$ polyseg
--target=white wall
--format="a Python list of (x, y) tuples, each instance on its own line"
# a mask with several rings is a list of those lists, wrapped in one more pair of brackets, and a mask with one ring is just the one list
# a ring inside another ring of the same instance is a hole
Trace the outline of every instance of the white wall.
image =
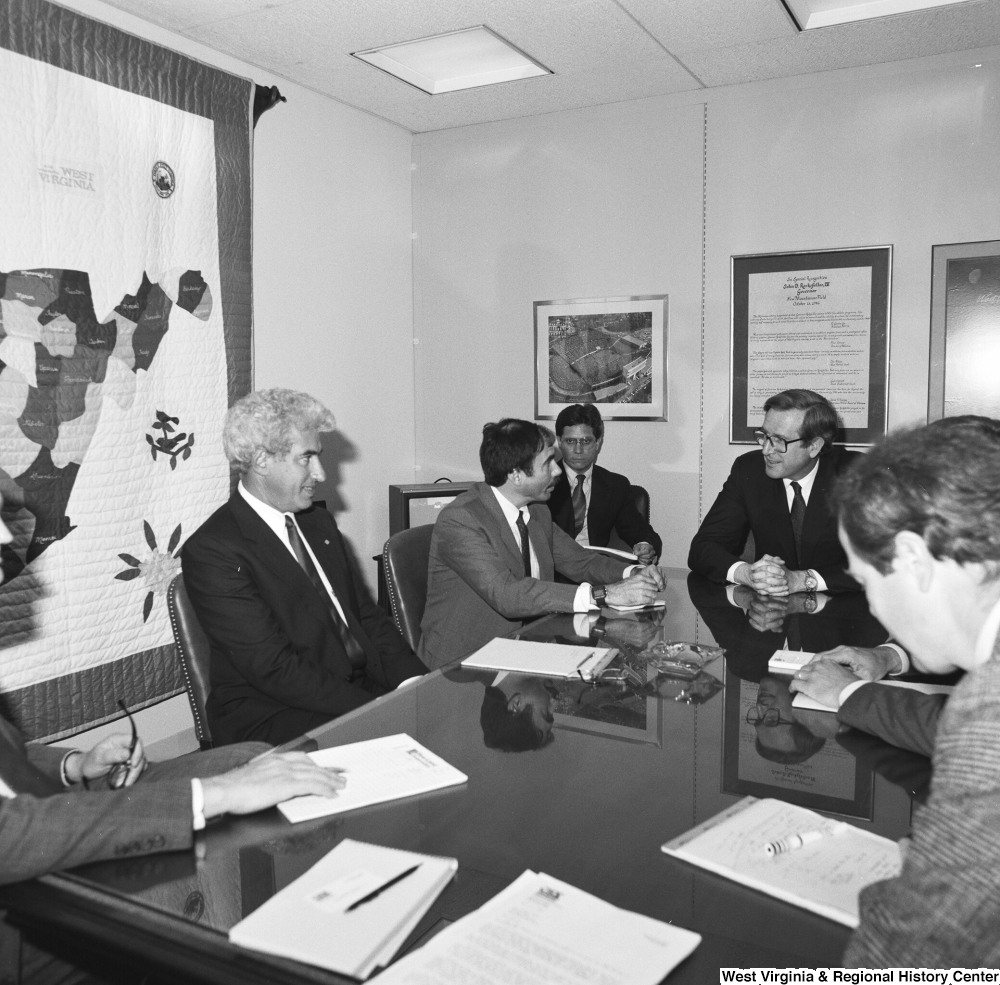
[[(729, 446), (730, 258), (732, 254), (893, 244), (889, 426), (921, 418), (926, 410), (931, 245), (997, 237), (1000, 226), (998, 49), (586, 109), (414, 137), (414, 303), (417, 469), (425, 476), (477, 476), (478, 428), (501, 415), (533, 416), (533, 300), (665, 292), (670, 295), (670, 420), (666, 423), (619, 422), (609, 425), (602, 462), (651, 490), (654, 525), (665, 539), (664, 562), (684, 566), (689, 541), (735, 458), (746, 446)], [(702, 252), (704, 256), (704, 339), (702, 335)]]

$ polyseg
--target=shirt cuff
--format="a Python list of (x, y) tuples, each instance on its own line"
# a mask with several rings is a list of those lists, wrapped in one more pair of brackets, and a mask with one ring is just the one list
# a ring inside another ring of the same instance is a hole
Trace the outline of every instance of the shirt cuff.
[(736, 582), (735, 574), (738, 568), (742, 566), (745, 562), (741, 560), (733, 564), (729, 569), (726, 576), (727, 582), (735, 584)]
[(591, 584), (585, 582), (579, 585), (574, 598), (573, 611), (578, 613), (591, 611), (600, 608), (591, 604)]
[(578, 613), (574, 615), (573, 626), (574, 624), (574, 635), (584, 638), (589, 638), (595, 624), (600, 617), (589, 613)]
[(206, 819), (204, 813), (204, 794), (201, 781), (197, 778), (191, 778), (192, 802), (192, 826), (194, 831), (198, 831), (203, 830), (206, 826)]
[(881, 645), (894, 649), (900, 658), (901, 665), (901, 669), (892, 673), (888, 676), (896, 676), (908, 673), (910, 670), (910, 662), (907, 652), (900, 646), (892, 642), (887, 642)]
[(622, 576), (623, 580), (631, 576), (633, 572), (640, 570), (644, 567), (644, 565), (638, 564), (634, 564), (627, 567), (624, 571)]
[(78, 755), (82, 755), (82, 751), (73, 748), (64, 755), (60, 763), (60, 778), (64, 787), (70, 787), (74, 785), (69, 778), (66, 769), (67, 763), (71, 756)]
[(839, 696), (838, 703), (838, 709), (844, 704), (851, 694), (852, 694), (860, 687), (869, 682), (862, 680), (858, 680), (850, 684), (843, 688)]

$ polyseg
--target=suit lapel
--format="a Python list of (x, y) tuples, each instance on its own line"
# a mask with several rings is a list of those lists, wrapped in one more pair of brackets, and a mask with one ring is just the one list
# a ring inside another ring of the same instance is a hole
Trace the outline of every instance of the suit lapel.
[(565, 471), (563, 469), (561, 475), (557, 482), (549, 502), (550, 511), (555, 522), (564, 529), (568, 526), (572, 529), (573, 523), (573, 517), (570, 486)]
[[(490, 486), (484, 483), (483, 489), (478, 492), (480, 500), (497, 527), (502, 545), (507, 549), (512, 572), (518, 572), (523, 571), (523, 565), (520, 544), (515, 538), (514, 534)], [(529, 525), (529, 540), (531, 538)]]
[(294, 593), (300, 601), (303, 612), (307, 612), (320, 621), (325, 622), (329, 617), (327, 605), (316, 591), (308, 577), (289, 550), (252, 508), (246, 503), (238, 491), (231, 496), (230, 505), (241, 531), (248, 542), (251, 550), (260, 562), (273, 576), (284, 592)]
[(596, 539), (603, 539), (604, 530), (595, 529), (595, 518), (603, 517), (606, 507), (606, 502), (608, 498), (607, 485), (603, 474), (604, 470), (595, 464), (591, 478), (591, 494), (587, 514), (588, 536), (589, 541), (592, 545)]
[(779, 518), (777, 526), (777, 533), (781, 550), (781, 557), (785, 560), (788, 570), (795, 569), (796, 555), (794, 536), (792, 529), (786, 489), (782, 479), (772, 479), (768, 477), (767, 481), (771, 489), (773, 515)]
[(318, 507), (312, 511), (304, 513), (297, 517), (300, 527), (345, 613), (352, 606), (353, 596), (347, 577), (347, 560), (338, 546), (333, 543), (332, 532), (321, 529), (326, 525), (325, 518), (318, 516)]
[(532, 521), (528, 526), (529, 538), (539, 564), (539, 580), (546, 581), (553, 581), (555, 573), (551, 546), (544, 534), (542, 525), (544, 521), (541, 517), (545, 510), (544, 505), (535, 504), (528, 507)]

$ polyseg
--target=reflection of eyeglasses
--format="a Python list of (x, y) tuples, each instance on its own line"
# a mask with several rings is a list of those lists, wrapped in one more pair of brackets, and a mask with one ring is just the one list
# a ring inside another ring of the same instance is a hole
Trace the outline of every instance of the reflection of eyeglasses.
[(576, 447), (578, 449), (584, 449), (595, 443), (595, 438), (568, 438), (564, 437), (559, 440), (564, 444)]
[(748, 709), (745, 720), (747, 724), (754, 725), (761, 723), (768, 727), (774, 727), (780, 724), (795, 724), (794, 721), (782, 718), (778, 709), (774, 707), (767, 708), (762, 714), (756, 705), (752, 705)]
[(776, 435), (772, 435), (762, 429), (758, 429), (753, 432), (756, 442), (763, 447), (769, 442), (774, 450), (779, 453), (786, 453), (788, 445), (794, 443), (807, 440), (803, 437), (792, 439), (787, 439)]
[(110, 787), (116, 789), (123, 786), (132, 764), (132, 760), (138, 740), (137, 729), (135, 721), (122, 699), (118, 699), (117, 704), (129, 719), (132, 734), (129, 749), (129, 755), (126, 761), (118, 764), (109, 772), (107, 781)]

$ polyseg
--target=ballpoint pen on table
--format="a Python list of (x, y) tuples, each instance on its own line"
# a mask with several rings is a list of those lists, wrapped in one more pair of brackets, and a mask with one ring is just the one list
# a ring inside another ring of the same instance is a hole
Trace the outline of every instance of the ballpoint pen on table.
[(362, 905), (373, 900), (390, 888), (403, 880), (420, 868), (420, 862), (387, 881), (366, 895), (356, 901), (346, 908), (345, 912), (351, 912)]

